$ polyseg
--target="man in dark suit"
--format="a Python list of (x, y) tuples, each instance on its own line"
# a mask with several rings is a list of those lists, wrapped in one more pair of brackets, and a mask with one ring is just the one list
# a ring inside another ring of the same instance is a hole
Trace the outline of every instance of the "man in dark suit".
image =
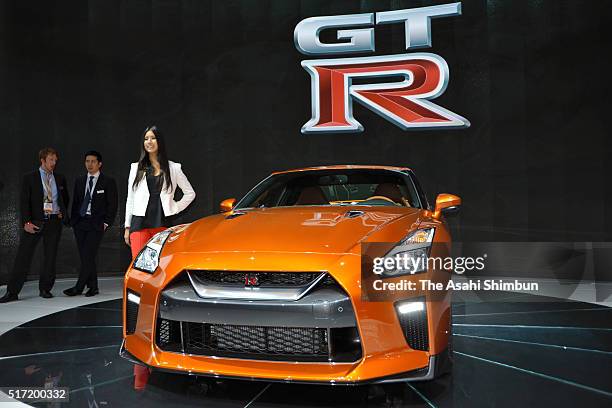
[(93, 296), (99, 293), (97, 276), (96, 257), (103, 235), (107, 228), (113, 224), (117, 212), (118, 202), (117, 187), (114, 179), (101, 173), (102, 157), (98, 151), (88, 151), (85, 155), (85, 166), (87, 170), (87, 174), (77, 178), (74, 187), (74, 200), (72, 205), (71, 220), (79, 252), (81, 264), (78, 281), (74, 287), (64, 290), (64, 294), (71, 296), (81, 295), (86, 285), (89, 289), (84, 296)]
[(7, 293), (0, 299), (0, 303), (4, 303), (17, 300), (30, 268), (33, 255), (37, 245), (42, 236), (44, 249), (44, 255), (43, 266), (39, 276), (39, 284), (40, 296), (44, 298), (52, 298), (51, 290), (55, 281), (56, 256), (62, 229), (62, 222), (67, 223), (69, 219), (66, 210), (69, 200), (69, 196), (65, 177), (54, 172), (58, 158), (58, 152), (51, 148), (44, 148), (39, 153), (40, 167), (34, 171), (23, 176), (20, 200), (21, 223), (24, 231), (21, 235), (17, 254), (9, 281)]

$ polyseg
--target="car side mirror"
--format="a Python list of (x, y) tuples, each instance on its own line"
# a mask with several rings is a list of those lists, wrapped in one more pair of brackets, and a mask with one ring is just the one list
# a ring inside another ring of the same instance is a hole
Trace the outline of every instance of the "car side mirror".
[(462, 203), (461, 198), (453, 194), (441, 193), (436, 198), (435, 209), (433, 214), (433, 218), (439, 219), (443, 213), (446, 216), (453, 215), (457, 213)]
[(236, 199), (234, 198), (229, 198), (222, 201), (221, 200), (220, 207), (220, 212), (227, 212), (231, 211), (234, 207), (236, 203)]

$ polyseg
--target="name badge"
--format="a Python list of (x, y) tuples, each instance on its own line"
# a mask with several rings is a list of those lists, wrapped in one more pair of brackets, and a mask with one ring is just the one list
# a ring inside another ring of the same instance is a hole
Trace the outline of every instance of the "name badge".
[(101, 194), (104, 193), (104, 190), (99, 190), (98, 189), (97, 194)]
[(43, 205), (43, 211), (46, 213), (51, 213), (53, 210), (53, 204), (50, 202), (45, 202)]

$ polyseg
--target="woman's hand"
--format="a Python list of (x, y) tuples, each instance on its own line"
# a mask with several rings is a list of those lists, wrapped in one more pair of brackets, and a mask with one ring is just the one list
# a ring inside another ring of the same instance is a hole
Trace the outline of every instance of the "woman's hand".
[(124, 233), (124, 240), (126, 244), (126, 245), (131, 246), (130, 241), (130, 230), (129, 228), (125, 228)]

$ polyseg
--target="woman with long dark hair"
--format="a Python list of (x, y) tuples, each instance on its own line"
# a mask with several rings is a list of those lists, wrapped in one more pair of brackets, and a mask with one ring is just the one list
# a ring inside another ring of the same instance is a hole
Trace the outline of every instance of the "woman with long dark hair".
[[(182, 170), (181, 164), (167, 160), (166, 146), (163, 135), (156, 126), (146, 127), (141, 143), (141, 154), (138, 162), (132, 163), (128, 180), (128, 190), (125, 215), (125, 227), (124, 238), (127, 245), (131, 247), (132, 257), (136, 257), (139, 252), (150, 238), (168, 227), (166, 218), (177, 214), (185, 209), (194, 199), (196, 195), (191, 185)], [(174, 194), (178, 186), (183, 191), (183, 197), (178, 201), (174, 201)]]
[[(162, 134), (156, 126), (146, 127), (141, 143), (141, 154), (138, 162), (132, 163), (128, 180), (128, 191), (126, 203), (124, 239), (127, 245), (131, 247), (132, 257), (135, 258), (148, 241), (157, 233), (163, 231), (169, 226), (166, 218), (182, 211), (194, 200), (196, 194), (182, 170), (180, 164), (168, 160), (164, 138)], [(140, 391), (144, 390), (150, 374), (150, 369), (134, 364), (134, 388)], [(183, 197), (178, 202), (174, 200), (174, 195), (177, 185), (183, 192)]]

